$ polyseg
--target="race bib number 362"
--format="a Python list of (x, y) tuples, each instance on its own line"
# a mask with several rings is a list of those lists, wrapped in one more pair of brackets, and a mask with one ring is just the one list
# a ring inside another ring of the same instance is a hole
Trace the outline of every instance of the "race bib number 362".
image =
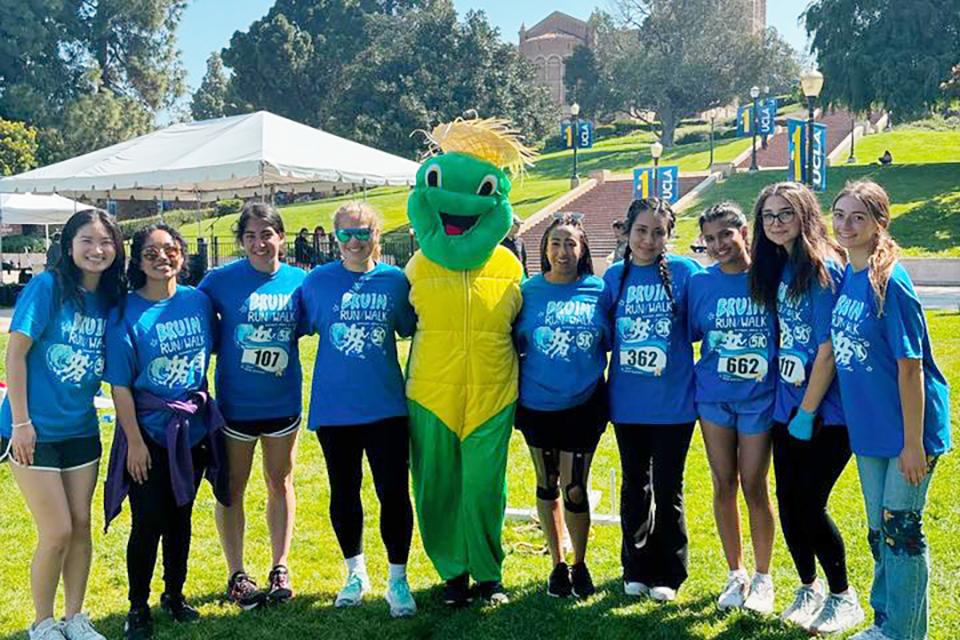
[(658, 346), (642, 346), (633, 348), (624, 348), (620, 350), (620, 366), (622, 370), (649, 375), (660, 375), (667, 363), (666, 353)]
[(748, 352), (742, 354), (728, 352), (721, 353), (718, 363), (718, 374), (730, 376), (744, 380), (762, 380), (766, 377), (768, 370), (767, 359), (760, 354)]

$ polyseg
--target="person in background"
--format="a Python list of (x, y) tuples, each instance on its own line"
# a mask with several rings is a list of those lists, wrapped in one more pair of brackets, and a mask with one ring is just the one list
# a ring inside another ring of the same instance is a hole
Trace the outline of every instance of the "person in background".
[(629, 245), (629, 236), (630, 232), (628, 226), (623, 221), (618, 219), (612, 223), (612, 228), (616, 242), (613, 258), (613, 263), (623, 260)]
[(48, 271), (54, 269), (62, 256), (61, 243), (61, 233), (57, 232), (52, 236), (50, 245), (46, 251), (45, 270)]
[(529, 277), (527, 266), (527, 252), (523, 241), (519, 234), (520, 229), (523, 221), (520, 217), (514, 214), (512, 220), (512, 224), (510, 230), (501, 243), (505, 247), (509, 249), (520, 261), (523, 267), (524, 277)]
[[(6, 357), (8, 393), (0, 409), (0, 460), (10, 458), (12, 475), (35, 522), (39, 539), (30, 569), (30, 584), (36, 618), (28, 633), (31, 640), (103, 640), (82, 611), (92, 556), (91, 501), (97, 483), (101, 445), (94, 397), (101, 387), (106, 350), (104, 343), (108, 312), (119, 303), (125, 291), (124, 269), (125, 259), (121, 232), (114, 218), (104, 211), (91, 208), (72, 215), (58, 240), (65, 258), (31, 281), (18, 298), (12, 321)], [(62, 576), (66, 614), (63, 622), (54, 619), (54, 603)]]
[(311, 245), (309, 237), (309, 231), (305, 228), (301, 228), (294, 242), (294, 256), (296, 265), (302, 269), (310, 269), (313, 265), (315, 254)]

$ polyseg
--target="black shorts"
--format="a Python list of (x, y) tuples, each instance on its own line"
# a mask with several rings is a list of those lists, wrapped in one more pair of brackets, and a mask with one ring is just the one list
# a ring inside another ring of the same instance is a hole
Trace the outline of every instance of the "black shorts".
[(544, 449), (558, 449), (564, 451), (580, 453), (594, 453), (609, 420), (609, 411), (606, 384), (602, 379), (597, 385), (592, 395), (582, 404), (566, 409), (555, 411), (542, 411), (528, 408), (518, 403), (515, 419), (515, 426), (524, 436), (528, 446)]
[(22, 465), (13, 459), (11, 452), (11, 440), (6, 438), (0, 438), (0, 461), (7, 459), (13, 464), (35, 470), (47, 470), (61, 472), (74, 470), (90, 466), (98, 462), (102, 454), (102, 446), (99, 436), (90, 436), (51, 442), (39, 442), (35, 444), (33, 465)]
[(301, 415), (297, 415), (279, 418), (271, 418), (247, 421), (228, 420), (224, 430), (225, 435), (233, 439), (245, 442), (256, 442), (260, 437), (281, 438), (296, 432), (301, 424)]

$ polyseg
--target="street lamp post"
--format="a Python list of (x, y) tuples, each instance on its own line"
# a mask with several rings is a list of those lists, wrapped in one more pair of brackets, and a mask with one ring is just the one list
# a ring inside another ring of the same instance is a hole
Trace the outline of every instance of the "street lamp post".
[(753, 141), (752, 145), (751, 164), (749, 171), (754, 172), (758, 171), (757, 156), (757, 131), (759, 119), (758, 116), (758, 99), (760, 92), (759, 87), (753, 86), (750, 90), (750, 95), (753, 100), (752, 135)]
[(813, 142), (815, 107), (815, 102), (821, 91), (824, 80), (823, 76), (818, 70), (810, 69), (801, 76), (801, 86), (804, 94), (808, 101), (807, 153), (806, 166), (806, 183), (809, 187), (813, 185), (813, 157), (814, 153), (813, 146)]
[(710, 143), (710, 152), (708, 169), (711, 169), (714, 162), (714, 132), (715, 120), (717, 113), (717, 109), (713, 108), (707, 111), (707, 115), (710, 121), (710, 135), (709, 139)]
[(855, 155), (855, 132), (856, 126), (855, 122), (856, 118), (854, 113), (851, 116), (851, 125), (850, 134), (851, 144), (850, 155), (847, 160), (847, 164), (852, 164), (857, 162), (857, 159)]
[(663, 151), (663, 145), (658, 141), (652, 144), (650, 148), (651, 154), (654, 161), (653, 184), (653, 196), (659, 199), (659, 180), (658, 171), (659, 161)]
[[(769, 100), (769, 96), (770, 88), (768, 85), (763, 86), (764, 100), (765, 106)], [(768, 136), (765, 132), (762, 137), (762, 148), (767, 150), (768, 146)]]
[(577, 152), (579, 145), (579, 117), (580, 107), (578, 103), (574, 102), (570, 108), (571, 115), (573, 119), (572, 126), (573, 160), (573, 170), (571, 181), (571, 188), (575, 188), (579, 186), (579, 178), (577, 172)]

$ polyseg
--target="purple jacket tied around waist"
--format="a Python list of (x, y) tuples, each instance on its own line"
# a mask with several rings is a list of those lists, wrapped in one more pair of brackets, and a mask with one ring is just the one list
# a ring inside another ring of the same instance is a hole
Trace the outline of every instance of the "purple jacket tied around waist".
[[(209, 450), (208, 461), (205, 476), (211, 484), (217, 501), (226, 506), (230, 505), (228, 485), (229, 480), (223, 431), (224, 419), (214, 399), (204, 389), (190, 395), (187, 399), (178, 401), (166, 400), (146, 391), (136, 391), (134, 399), (138, 412), (162, 411), (171, 415), (165, 432), (170, 474), (173, 491), (178, 506), (187, 505), (195, 499), (194, 471), (190, 445), (189, 418), (202, 410), (208, 431), (200, 446), (205, 442)], [(112, 446), (104, 493), (105, 532), (113, 519), (120, 513), (122, 504), (129, 492), (131, 479), (126, 469), (128, 442), (125, 432), (118, 421)]]

